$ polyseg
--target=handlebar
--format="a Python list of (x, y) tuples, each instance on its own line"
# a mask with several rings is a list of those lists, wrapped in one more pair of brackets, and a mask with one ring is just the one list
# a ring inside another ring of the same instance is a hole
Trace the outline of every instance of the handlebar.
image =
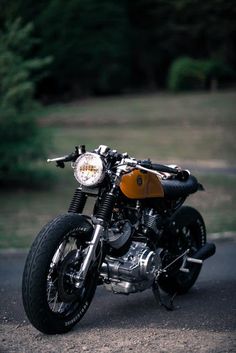
[(83, 145), (79, 146), (80, 147), (76, 146), (75, 148), (75, 152), (72, 152), (71, 154), (60, 157), (55, 158), (51, 159), (47, 159), (48, 164), (49, 163), (52, 162), (56, 162), (57, 167), (64, 168), (65, 165), (63, 164), (66, 162), (74, 162), (79, 156), (81, 154), (85, 152), (85, 146)]
[(64, 156), (51, 159), (47, 159), (47, 161), (48, 163), (53, 162), (68, 162), (73, 161), (78, 157), (74, 155), (76, 154), (74, 153), (72, 153), (69, 155)]
[(51, 159), (47, 159), (47, 163), (54, 162), (66, 162), (66, 161), (68, 157), (69, 156), (62, 156), (64, 157), (59, 157)]
[(179, 170), (179, 169), (172, 168), (165, 165), (152, 163), (150, 160), (144, 161), (138, 161), (130, 159), (125, 159), (125, 162), (127, 162), (127, 165), (130, 166), (136, 167), (145, 170), (145, 169), (150, 170), (152, 170), (158, 172), (169, 173), (174, 174), (178, 174)]
[[(152, 163), (149, 164), (151, 165), (147, 167), (149, 168), (156, 171), (165, 173), (178, 174), (179, 170), (174, 168), (169, 167), (165, 165), (158, 164)], [(146, 167), (144, 166), (148, 166), (144, 163), (141, 163), (140, 165)]]
[[(153, 163), (149, 160), (138, 161), (134, 159), (128, 157), (128, 154), (126, 153), (121, 154), (114, 150), (111, 150), (106, 146), (101, 145), (95, 152), (96, 152), (104, 156), (106, 151), (106, 158), (112, 162), (112, 165), (115, 166), (113, 163), (120, 162), (120, 165), (115, 165), (118, 167), (124, 166), (128, 166), (142, 170), (151, 172), (160, 176), (162, 172), (174, 175), (181, 180), (187, 180), (190, 174), (189, 171), (178, 168), (173, 168), (166, 165), (159, 164)], [(64, 168), (65, 166), (64, 162), (75, 162), (78, 157), (82, 154), (86, 152), (84, 145), (75, 147), (75, 152), (64, 156), (51, 159), (47, 159), (47, 162), (56, 162), (57, 167)], [(103, 148), (106, 147), (106, 149)]]
[(47, 160), (48, 163), (52, 162), (56, 162), (56, 166), (62, 168), (66, 167), (65, 166), (65, 162), (75, 161), (73, 160), (75, 160), (74, 153), (66, 156), (50, 159), (47, 159)]
[(138, 161), (130, 159), (125, 159), (127, 165), (145, 171), (153, 172), (155, 174), (159, 175), (162, 173), (166, 173), (170, 174), (175, 175), (177, 179), (182, 180), (187, 180), (190, 174), (191, 173), (187, 170), (183, 170), (179, 168), (173, 168), (166, 165), (151, 163), (151, 161), (150, 160), (144, 161)]

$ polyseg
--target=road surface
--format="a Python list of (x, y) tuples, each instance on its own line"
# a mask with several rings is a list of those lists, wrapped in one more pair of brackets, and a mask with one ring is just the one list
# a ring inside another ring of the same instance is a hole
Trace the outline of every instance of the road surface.
[(99, 287), (93, 302), (82, 321), (69, 333), (64, 335), (48, 336), (40, 333), (30, 325), (24, 313), (21, 301), (21, 278), (26, 254), (10, 253), (0, 254), (0, 353), (21, 353), (36, 352), (45, 353), (84, 352), (105, 353), (110, 352), (161, 353), (192, 353), (223, 353), (236, 352), (236, 241), (227, 241), (217, 241), (217, 251), (215, 256), (206, 261), (197, 283), (189, 293), (183, 296), (178, 296), (175, 301), (176, 309), (172, 312), (167, 311), (156, 304), (151, 290), (129, 296), (115, 295), (106, 291), (103, 287)]

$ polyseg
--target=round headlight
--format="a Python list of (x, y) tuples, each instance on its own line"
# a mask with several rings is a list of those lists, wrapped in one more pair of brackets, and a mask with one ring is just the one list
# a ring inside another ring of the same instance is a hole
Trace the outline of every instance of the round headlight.
[(87, 152), (80, 156), (76, 161), (74, 165), (74, 175), (76, 179), (80, 184), (88, 187), (95, 186), (100, 183), (103, 179), (105, 174), (103, 162), (100, 156), (94, 153)]

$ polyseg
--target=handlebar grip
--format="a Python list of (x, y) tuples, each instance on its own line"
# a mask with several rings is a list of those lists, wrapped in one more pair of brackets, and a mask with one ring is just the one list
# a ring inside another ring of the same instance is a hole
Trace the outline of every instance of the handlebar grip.
[(47, 159), (47, 160), (48, 163), (53, 162), (57, 162), (55, 163), (62, 162), (66, 162), (75, 161), (77, 159), (78, 155), (75, 153), (71, 153), (70, 155), (62, 156), (64, 157), (59, 157), (51, 159)]
[(180, 173), (179, 172), (177, 169), (169, 167), (164, 165), (152, 163), (150, 166), (150, 169), (152, 169), (156, 171), (167, 173), (176, 174)]
[(74, 154), (76, 153), (71, 153), (71, 154), (65, 157), (64, 162), (68, 162), (73, 161), (78, 157)]

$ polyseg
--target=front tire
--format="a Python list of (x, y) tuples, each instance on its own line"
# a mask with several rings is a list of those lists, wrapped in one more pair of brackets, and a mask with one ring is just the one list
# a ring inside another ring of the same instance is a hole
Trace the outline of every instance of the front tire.
[[(183, 206), (173, 215), (170, 221), (170, 225), (167, 230), (169, 241), (174, 246), (170, 246), (171, 249), (167, 255), (168, 261), (164, 263), (164, 267), (174, 260), (177, 257), (183, 253), (188, 249), (190, 249), (190, 257), (206, 243), (206, 230), (203, 218), (197, 210), (188, 206)], [(183, 294), (189, 291), (189, 289), (193, 286), (197, 279), (201, 270), (201, 265), (197, 264), (189, 264), (185, 267), (189, 268), (189, 273), (180, 272), (179, 268), (181, 267), (182, 262), (181, 260), (179, 266), (167, 275), (161, 275), (158, 281), (159, 286), (166, 292), (170, 294), (178, 293), (179, 294)]]
[(50, 222), (43, 228), (34, 241), (26, 261), (23, 277), (22, 286), (22, 294), (25, 311), (29, 319), (33, 326), (43, 333), (50, 334), (64, 333), (69, 331), (83, 316), (87, 310), (91, 302), (95, 292), (97, 283), (98, 272), (95, 266), (89, 271), (81, 289), (76, 289), (72, 282), (73, 274), (78, 271), (82, 263), (84, 255), (84, 249), (87, 247), (86, 242), (90, 241), (93, 231), (93, 227), (84, 217), (77, 214), (69, 213), (64, 215), (59, 216)]

